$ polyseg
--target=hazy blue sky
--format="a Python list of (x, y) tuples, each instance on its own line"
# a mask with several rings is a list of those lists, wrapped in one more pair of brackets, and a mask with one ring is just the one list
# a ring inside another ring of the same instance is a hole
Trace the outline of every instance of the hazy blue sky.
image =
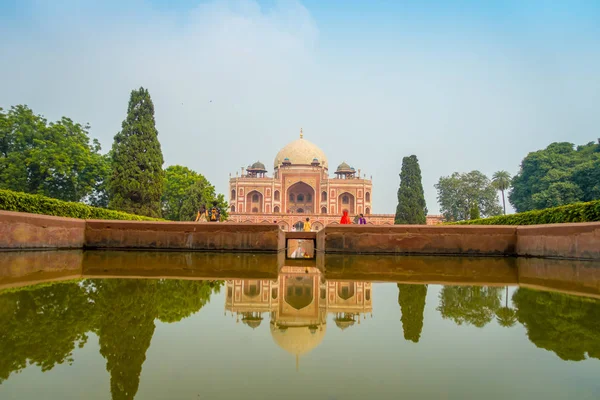
[(226, 192), (228, 174), (259, 159), (270, 167), (277, 151), (304, 129), (305, 137), (323, 148), (332, 167), (344, 161), (374, 177), (374, 213), (394, 213), (402, 156), (416, 154), (420, 161), (429, 213), (438, 212), (434, 184), (442, 175), (478, 169), (489, 175), (503, 168), (515, 174), (524, 155), (555, 141), (586, 143), (600, 137), (600, 1), (590, 1), (317, 1), (211, 1), (176, 0), (64, 1), (0, 0), (0, 108), (23, 103), (53, 121), (65, 115), (90, 126), (106, 152), (125, 115), (130, 91), (142, 85), (149, 89), (156, 107), (156, 119), (166, 164), (183, 164), (204, 174), (222, 192)]

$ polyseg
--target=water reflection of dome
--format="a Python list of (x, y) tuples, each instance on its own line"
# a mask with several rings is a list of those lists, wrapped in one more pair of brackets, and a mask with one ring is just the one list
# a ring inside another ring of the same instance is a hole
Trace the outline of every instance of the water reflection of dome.
[(306, 326), (300, 327), (288, 327), (284, 328), (275, 326), (275, 324), (272, 324), (270, 329), (272, 337), (276, 344), (287, 352), (296, 356), (300, 356), (308, 353), (317, 347), (322, 341), (325, 335), (326, 329), (326, 325), (322, 325), (321, 327), (310, 327)]
[(305, 139), (301, 138), (289, 143), (280, 150), (276, 156), (274, 162), (274, 167), (277, 168), (287, 159), (292, 165), (311, 165), (316, 158), (322, 167), (328, 168), (328, 161), (323, 151), (316, 145)]

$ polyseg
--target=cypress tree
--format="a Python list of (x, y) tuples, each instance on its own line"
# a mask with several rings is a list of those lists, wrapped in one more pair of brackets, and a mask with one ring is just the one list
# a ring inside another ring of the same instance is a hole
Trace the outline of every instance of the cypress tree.
[(155, 126), (154, 107), (148, 91), (142, 87), (138, 90), (132, 90), (127, 115), (122, 124), (122, 130), (115, 135), (112, 150), (112, 175), (108, 185), (109, 201), (109, 208), (145, 216), (156, 217), (161, 217), (161, 199), (164, 184), (163, 157), (160, 144), (157, 137), (158, 133)]
[(419, 166), (417, 157), (414, 155), (403, 158), (402, 168), (400, 175), (401, 182), (398, 192), (398, 204), (395, 217), (395, 224), (426, 224), (426, 219), (427, 211), (421, 179), (421, 171)]

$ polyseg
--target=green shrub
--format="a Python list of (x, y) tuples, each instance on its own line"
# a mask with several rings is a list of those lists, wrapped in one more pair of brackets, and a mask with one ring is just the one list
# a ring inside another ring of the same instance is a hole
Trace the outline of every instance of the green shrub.
[(505, 215), (473, 220), (449, 223), (447, 224), (468, 225), (527, 225), (544, 224), (600, 221), (600, 200), (596, 200), (591, 202), (581, 203), (576, 203), (547, 209), (530, 211), (509, 215)]
[(43, 196), (5, 190), (0, 189), (0, 210), (23, 212), (63, 217), (67, 217), (83, 219), (126, 220), (147, 221), (160, 221), (158, 219), (135, 215), (113, 210), (92, 207), (82, 203), (72, 202), (67, 202)]

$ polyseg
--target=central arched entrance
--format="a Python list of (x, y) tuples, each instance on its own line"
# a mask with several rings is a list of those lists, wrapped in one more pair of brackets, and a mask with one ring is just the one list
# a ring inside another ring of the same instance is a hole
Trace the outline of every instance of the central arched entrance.
[(343, 213), (343, 211), (348, 211), (349, 214), (352, 215), (355, 213), (355, 198), (353, 194), (347, 192), (341, 193), (338, 198), (338, 209), (340, 213)]
[(310, 214), (314, 213), (315, 196), (315, 192), (313, 188), (304, 182), (299, 182), (289, 187), (287, 194), (287, 207), (290, 212), (297, 213), (306, 213)]

